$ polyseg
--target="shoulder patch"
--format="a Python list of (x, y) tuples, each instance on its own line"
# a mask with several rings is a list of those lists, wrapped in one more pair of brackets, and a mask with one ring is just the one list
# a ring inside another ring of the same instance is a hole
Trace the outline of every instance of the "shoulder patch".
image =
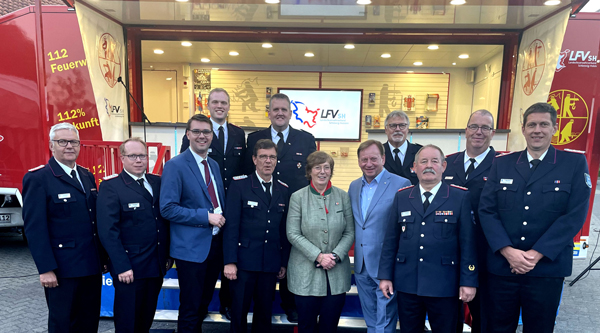
[(414, 187), (414, 185), (410, 185), (399, 189), (398, 192), (402, 191), (406, 189), (408, 189)]
[(78, 166), (80, 167), (88, 171), (89, 171), (89, 168), (79, 165)]
[(235, 127), (241, 129), (241, 127), (234, 124), (232, 123), (228, 123)]
[(104, 181), (108, 180), (118, 177), (119, 174), (115, 174), (111, 175), (108, 176), (104, 177), (103, 176), (103, 180), (106, 180)]
[(289, 188), (289, 186), (285, 183), (278, 179), (278, 182), (287, 188)]
[(446, 158), (457, 154), (462, 153), (460, 152), (461, 151), (457, 152), (446, 155)]
[(28, 170), (30, 172), (36, 171), (44, 167), (46, 165), (40, 165), (36, 167)]
[(233, 180), (240, 180), (248, 178), (248, 176), (246, 175), (241, 175), (237, 176), (235, 176), (234, 175)]
[(564, 149), (564, 151), (576, 153), (583, 154), (587, 153), (586, 152), (581, 150), (568, 149)]
[(160, 175), (158, 174), (153, 173), (149, 172), (146, 173), (146, 174), (155, 176), (160, 177)]
[(515, 151), (510, 151), (508, 152), (499, 153), (495, 156), (496, 158), (499, 157), (505, 156), (515, 153)]
[(452, 187), (453, 187), (466, 191), (468, 191), (468, 188), (452, 184), (449, 185)]

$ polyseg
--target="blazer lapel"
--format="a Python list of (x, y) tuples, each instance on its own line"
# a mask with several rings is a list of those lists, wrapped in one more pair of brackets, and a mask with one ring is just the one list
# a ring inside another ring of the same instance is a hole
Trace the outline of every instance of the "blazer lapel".
[(448, 184), (442, 182), (442, 184), (435, 196), (433, 200), (424, 214), (424, 218), (425, 217), (433, 212), (449, 198), (449, 185), (446, 185)]
[(160, 188), (160, 184), (153, 179), (148, 177), (146, 177), (151, 186), (153, 193), (152, 197), (153, 197), (152, 203), (154, 204), (158, 201)]
[(188, 166), (191, 170), (199, 184), (205, 196), (209, 201), (211, 200), (206, 184), (202, 175), (200, 172), (199, 167), (191, 151), (189, 149), (183, 153), (187, 155), (185, 157), (188, 164)]
[(153, 198), (148, 191), (137, 183), (137, 181), (135, 180), (128, 174), (123, 170), (121, 173), (121, 177), (122, 177), (125, 184), (130, 188), (142, 196), (151, 203), (153, 202)]
[(276, 204), (279, 200), (280, 195), (281, 197), (280, 186), (280, 185), (274, 177), (272, 179), (272, 187), (271, 185), (272, 191), (272, 196), (271, 205)]
[(391, 170), (387, 170), (397, 174), (403, 174), (402, 170), (398, 169), (396, 166), (394, 157), (390, 149), (389, 142), (384, 143), (384, 149), (385, 153), (386, 163)]
[(527, 184), (528, 185), (538, 180), (552, 170), (556, 165), (556, 149), (551, 145), (549, 148), (547, 153), (543, 160), (539, 164), (537, 168), (533, 171), (529, 180)]
[[(390, 177), (389, 173), (384, 173), (381, 178), (381, 183), (379, 183), (370, 203), (367, 212), (365, 221), (367, 219), (374, 208), (383, 194), (387, 189), (390, 183), (389, 177), (390, 179)], [(385, 169), (381, 172), (386, 172)]]
[(287, 142), (284, 143), (283, 148), (280, 155), (279, 153), (277, 154), (281, 157), (285, 156), (290, 149), (291, 145), (296, 141), (294, 141), (297, 133), (297, 131), (290, 126), (289, 127), (289, 131), (288, 135)]
[[(85, 192), (82, 187), (78, 180), (73, 178), (64, 171), (64, 170), (52, 156), (49, 163), (51, 168), (54, 175), (58, 177), (63, 181), (69, 184), (75, 188), (76, 189), (85, 194)], [(79, 177), (82, 178), (82, 182), (83, 182), (83, 178), (80, 173)]]
[(237, 142), (236, 137), (235, 131), (233, 129), (233, 125), (232, 125), (229, 123), (227, 123), (228, 136), (227, 145), (225, 150), (225, 154), (228, 154), (231, 150), (233, 148), (234, 142)]
[(495, 150), (491, 147), (490, 150), (484, 159), (472, 172), (469, 176), (469, 181), (475, 179), (486, 170), (490, 168), (495, 157)]
[[(466, 173), (464, 167), (464, 161), (465, 151), (462, 152), (456, 157), (453, 164), (455, 165), (456, 175), (460, 180), (462, 185), (466, 183)], [(469, 179), (474, 179), (470, 175)]]
[(418, 151), (417, 146), (414, 145), (408, 142), (407, 143), (407, 149), (402, 166), (402, 168), (404, 172), (405, 178), (407, 178), (412, 174), (411, 169), (413, 168), (414, 160), (415, 156)]
[(362, 208), (360, 204), (360, 198), (362, 190), (362, 176), (357, 186), (356, 185), (354, 189), (350, 189), (356, 192), (355, 193), (354, 198), (352, 203), (353, 207), (358, 207), (359, 215), (360, 216), (355, 216), (355, 218), (359, 223), (360, 225), (364, 225), (365, 221), (362, 216)]
[(414, 186), (411, 190), (411, 192), (409, 196), (409, 200), (412, 205), (416, 211), (416, 212), (420, 214), (420, 216), (424, 217), (423, 202), (421, 198), (420, 187), (418, 186)]
[(526, 150), (525, 150), (520, 153), (520, 155), (515, 166), (518, 172), (523, 178), (525, 180), (529, 180), (529, 179), (531, 175), (531, 170), (527, 157)]
[[(249, 176), (251, 177), (252, 185), (252, 190), (263, 202), (269, 208), (271, 203), (267, 201), (267, 196), (261, 184), (260, 185), (260, 181), (256, 175), (256, 173), (253, 173)], [(273, 184), (274, 179), (273, 178), (272, 183), (271, 187)]]

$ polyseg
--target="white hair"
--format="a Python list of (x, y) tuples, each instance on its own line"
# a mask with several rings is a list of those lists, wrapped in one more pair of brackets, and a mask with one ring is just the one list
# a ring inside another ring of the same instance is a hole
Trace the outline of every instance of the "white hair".
[(54, 140), (56, 133), (56, 131), (61, 130), (70, 130), (74, 132), (77, 136), (79, 139), (79, 133), (76, 127), (70, 123), (62, 122), (64, 123), (58, 123), (52, 126), (49, 135), (50, 141)]

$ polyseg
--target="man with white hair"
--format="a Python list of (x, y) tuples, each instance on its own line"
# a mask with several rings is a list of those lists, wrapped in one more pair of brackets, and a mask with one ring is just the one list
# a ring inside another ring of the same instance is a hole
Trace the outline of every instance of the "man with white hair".
[(25, 225), (25, 234), (29, 241), (29, 248), (40, 275), (40, 282), (44, 290), (49, 310), (48, 332), (96, 332), (98, 328), (100, 309), (103, 264), (105, 256), (97, 234), (96, 215), (97, 190), (94, 176), (86, 169), (75, 164), (80, 151), (80, 143), (78, 131), (71, 123), (58, 123), (51, 128), (49, 147), (53, 155), (47, 164), (29, 170), (23, 179), (23, 214)]

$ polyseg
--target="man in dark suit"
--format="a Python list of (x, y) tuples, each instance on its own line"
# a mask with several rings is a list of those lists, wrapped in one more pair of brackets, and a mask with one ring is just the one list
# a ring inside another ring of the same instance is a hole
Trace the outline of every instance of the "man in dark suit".
[(96, 205), (97, 191), (94, 176), (86, 169), (76, 164), (80, 149), (78, 130), (70, 123), (58, 123), (51, 128), (49, 147), (53, 154), (48, 163), (30, 170), (23, 178), (23, 214), (25, 225), (25, 233), (31, 253), (40, 275), (40, 282), (43, 287), (49, 311), (48, 320), (48, 329), (49, 333), (80, 332), (97, 332), (99, 322), (102, 268), (105, 256), (97, 235), (96, 220)]
[[(252, 152), (257, 141), (261, 139), (268, 139), (273, 141), (277, 145), (278, 159), (273, 176), (289, 185), (289, 190), (288, 192), (289, 196), (294, 192), (308, 185), (309, 183), (305, 175), (306, 157), (317, 149), (314, 136), (306, 131), (293, 129), (289, 124), (292, 114), (289, 97), (284, 94), (274, 94), (270, 100), (270, 105), (268, 115), (272, 125), (266, 129), (254, 132), (248, 135), (248, 147), (247, 151)], [(287, 290), (287, 279), (284, 279), (280, 282), (279, 289), (282, 300), (282, 307), (286, 313), (288, 321), (297, 322), (297, 314), (295, 305), (294, 296)], [(249, 153), (247, 156), (245, 164), (247, 168), (246, 173), (248, 175), (253, 173), (255, 168)]]
[(479, 211), (482, 227), (490, 247), (487, 256), (488, 280), (487, 328), (487, 332), (515, 332), (521, 311), (524, 331), (541, 332), (552, 332), (560, 300), (564, 277), (571, 275), (573, 256), (573, 238), (583, 226), (587, 215), (592, 184), (585, 155), (557, 150), (550, 143), (558, 128), (556, 110), (548, 103), (535, 103), (524, 112), (522, 131), (528, 146), (523, 151), (497, 156), (493, 164), (481, 196)]
[[(218, 163), (226, 194), (233, 177), (244, 173), (244, 165), (246, 149), (246, 141), (244, 131), (239, 127), (227, 122), (227, 118), (230, 107), (230, 97), (226, 90), (221, 88), (216, 88), (211, 90), (208, 96), (208, 108), (210, 112), (210, 117), (213, 127), (214, 136), (209, 151), (208, 156)], [(229, 287), (229, 280), (224, 278), (222, 271), (221, 274), (221, 285), (219, 293), (220, 305), (220, 313), (231, 321), (230, 307), (232, 302)], [(189, 146), (189, 140), (185, 134), (182, 143), (181, 152), (185, 151)], [(212, 295), (206, 295), (205, 302), (210, 303)]]
[(160, 176), (146, 173), (148, 158), (146, 143), (139, 138), (131, 138), (124, 141), (120, 148), (123, 169), (121, 173), (105, 177), (100, 187), (98, 198), (98, 231), (101, 241), (109, 256), (109, 269), (114, 281), (115, 294), (114, 303), (114, 322), (116, 332), (146, 333), (150, 330), (155, 314), (158, 297), (162, 286), (163, 278), (173, 262), (168, 259), (169, 237), (168, 222), (161, 217), (159, 204), (160, 188)]
[[(494, 159), (496, 155), (495, 149), (489, 145), (495, 132), (493, 115), (488, 110), (478, 110), (471, 114), (465, 132), (467, 150), (446, 156), (447, 167), (444, 173), (444, 181), (448, 184), (452, 184), (468, 188), (475, 220), (475, 236), (477, 247), (479, 270), (479, 285), (478, 292), (475, 297), (468, 305), (472, 318), (472, 333), (487, 332), (483, 327), (482, 316), (484, 303), (480, 301), (485, 288), (486, 274), (485, 258), (487, 251), (488, 245), (481, 227), (478, 211), (480, 196), (486, 181)], [(463, 332), (463, 322), (460, 316), (456, 332)], [(462, 301), (460, 309), (462, 315)]]
[(384, 167), (390, 172), (410, 180), (414, 186), (419, 182), (416, 174), (413, 169), (413, 165), (416, 154), (422, 146), (418, 144), (409, 143), (407, 139), (410, 123), (408, 116), (405, 112), (397, 110), (389, 113), (384, 121), (385, 130), (388, 140), (384, 145), (385, 153), (385, 163)]
[(188, 122), (186, 129), (191, 148), (167, 162), (163, 172), (160, 197), (161, 216), (170, 222), (170, 256), (176, 260), (180, 290), (180, 305), (177, 331), (181, 333), (194, 332), (201, 332), (202, 321), (207, 312), (208, 304), (203, 301), (207, 295), (213, 294), (217, 278), (222, 267), (222, 234), (219, 229), (226, 223), (222, 214), (224, 210), (224, 189), (218, 165), (215, 161), (208, 157), (208, 152), (213, 136), (212, 124), (208, 117), (199, 114), (193, 116)]
[(389, 227), (383, 246), (378, 275), (381, 280), (379, 285), (385, 297), (397, 291), (398, 305), (398, 313), (403, 333), (423, 332), (426, 313), (433, 332), (451, 332), (455, 330), (458, 317), (458, 298), (468, 303), (475, 296), (477, 284), (476, 249), (469, 196), (465, 188), (443, 183), (441, 178), (446, 166), (442, 151), (436, 146), (426, 145), (417, 153), (414, 168), (419, 180), (419, 186), (412, 185), (397, 192), (389, 217)]
[(272, 176), (277, 158), (276, 146), (271, 140), (261, 139), (254, 145), (253, 160), (257, 170), (249, 175), (235, 177), (227, 197), (227, 212), (225, 216), (228, 222), (224, 228), (224, 275), (231, 280), (231, 286), (233, 302), (232, 311), (231, 333), (247, 332), (247, 315), (252, 301), (254, 301), (252, 328), (252, 332), (271, 332), (272, 300), (275, 293), (276, 278), (282, 279), (285, 275), (289, 250), (287, 245), (285, 224), (289, 199), (287, 185)]

